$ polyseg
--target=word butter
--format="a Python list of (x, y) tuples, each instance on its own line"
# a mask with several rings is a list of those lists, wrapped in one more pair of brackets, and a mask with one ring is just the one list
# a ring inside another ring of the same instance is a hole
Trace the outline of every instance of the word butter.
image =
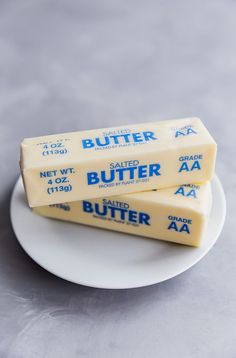
[(192, 246), (199, 246), (206, 227), (207, 221), (211, 206), (211, 187), (209, 182), (202, 184), (191, 184), (154, 191), (150, 191), (96, 199), (79, 201), (69, 203), (59, 204), (34, 208), (35, 212), (44, 216), (108, 229), (125, 232), (157, 239), (165, 240)]
[(112, 128), (76, 132), (26, 139), (21, 143), (21, 156), (20, 165), (29, 204), (32, 207), (51, 204), (116, 195), (159, 188), (163, 188), (185, 183), (203, 182), (211, 179), (214, 171), (216, 152), (216, 144), (199, 118), (190, 118)]

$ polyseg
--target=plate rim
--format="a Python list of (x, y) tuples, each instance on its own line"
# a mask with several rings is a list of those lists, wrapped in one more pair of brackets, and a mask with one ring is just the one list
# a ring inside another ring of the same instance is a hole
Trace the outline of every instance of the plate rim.
[(11, 196), (10, 203), (10, 214), (11, 224), (15, 235), (18, 242), (27, 255), (41, 267), (50, 273), (62, 279), (72, 283), (82, 285), (88, 287), (98, 288), (103, 289), (128, 289), (145, 287), (160, 283), (171, 279), (181, 274), (189, 269), (200, 261), (203, 257), (207, 255), (214, 245), (218, 239), (222, 231), (225, 222), (227, 209), (226, 204), (226, 198), (224, 190), (221, 182), (216, 173), (213, 179), (216, 183), (217, 186), (220, 193), (220, 197), (222, 202), (222, 209), (221, 207), (222, 214), (221, 221), (219, 224), (219, 229), (215, 238), (203, 253), (194, 260), (188, 265), (178, 271), (176, 271), (174, 275), (168, 275), (164, 278), (160, 280), (148, 282), (140, 282), (140, 284), (126, 285), (125, 284), (121, 285), (107, 286), (108, 285), (97, 284), (94, 282), (87, 283), (81, 278), (80, 282), (67, 277), (57, 273), (56, 271), (50, 268), (46, 267), (41, 263), (38, 260), (25, 246), (21, 239), (18, 235), (14, 219), (13, 210), (15, 194), (16, 193), (21, 180), (22, 180), (20, 175), (14, 185)]

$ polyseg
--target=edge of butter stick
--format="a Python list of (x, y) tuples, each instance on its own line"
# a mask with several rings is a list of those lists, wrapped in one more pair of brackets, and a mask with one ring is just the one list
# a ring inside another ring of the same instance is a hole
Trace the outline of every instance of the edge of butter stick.
[(28, 139), (24, 140), (21, 145), (21, 153), (20, 166), (29, 205), (33, 207), (71, 201), (118, 195), (147, 190), (164, 188), (186, 183), (204, 182), (212, 178), (214, 171), (217, 147), (215, 142), (199, 118), (183, 119), (133, 125), (119, 127), (68, 133)]
[(35, 213), (46, 217), (88, 225), (156, 239), (164, 240), (191, 246), (199, 246), (205, 231), (207, 221), (211, 208), (212, 199), (211, 192), (211, 184), (209, 182), (202, 184), (196, 184), (182, 185), (178, 187), (112, 197), (72, 202), (68, 203), (39, 207), (33, 209)]

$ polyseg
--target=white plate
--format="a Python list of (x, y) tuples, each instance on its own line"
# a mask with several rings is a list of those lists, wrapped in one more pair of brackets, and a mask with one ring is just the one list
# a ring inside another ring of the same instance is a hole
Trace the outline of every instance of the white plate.
[(62, 278), (75, 283), (94, 287), (115, 289), (140, 287), (157, 283), (171, 278), (183, 272), (198, 262), (212, 247), (218, 238), (224, 224), (226, 212), (225, 196), (219, 179), (215, 177), (212, 182), (213, 200), (213, 205), (206, 234), (200, 248), (193, 248), (181, 245), (124, 234), (76, 224), (62, 222), (38, 216), (31, 211), (26, 203), (22, 181), (18, 180), (13, 191), (11, 202), (11, 220), (16, 235), (21, 245), (31, 258), (48, 271)]

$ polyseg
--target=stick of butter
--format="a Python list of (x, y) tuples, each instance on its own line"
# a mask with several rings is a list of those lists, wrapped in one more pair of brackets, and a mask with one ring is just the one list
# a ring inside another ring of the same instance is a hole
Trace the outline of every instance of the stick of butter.
[(173, 186), (180, 184), (202, 182), (209, 180), (213, 177), (216, 154), (216, 144), (198, 117), (186, 119), (173, 120), (120, 127), (69, 133), (26, 139), (21, 143), (21, 156), (20, 165), (29, 205), (32, 207), (79, 200), (118, 195), (122, 194)]
[(128, 194), (120, 196), (110, 197), (59, 204), (34, 208), (34, 212), (44, 216), (108, 229), (158, 239), (169, 241), (192, 246), (199, 246), (206, 227), (207, 220), (211, 207), (211, 187), (210, 182), (202, 184), (190, 184), (172, 188)]

